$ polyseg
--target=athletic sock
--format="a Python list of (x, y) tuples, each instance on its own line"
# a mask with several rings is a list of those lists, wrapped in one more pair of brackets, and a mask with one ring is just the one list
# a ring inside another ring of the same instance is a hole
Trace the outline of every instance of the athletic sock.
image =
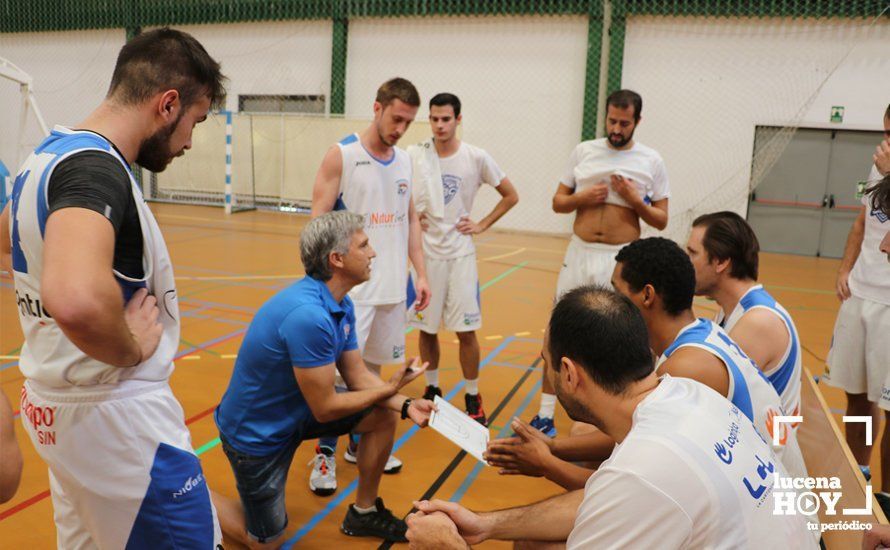
[(438, 369), (434, 370), (429, 370), (429, 369), (424, 372), (427, 382), (427, 384), (432, 386), (439, 387), (439, 376)]
[(861, 465), (860, 463), (859, 468), (866, 479), (870, 479), (871, 476), (870, 467), (869, 465)]
[(556, 400), (556, 395), (552, 394), (542, 393), (540, 407), (538, 415), (541, 418), (553, 418), (554, 416)]
[(372, 505), (371, 507), (365, 508), (358, 507), (356, 504), (351, 505), (355, 511), (360, 515), (363, 515), (371, 513), (377, 511), (376, 505)]
[(478, 395), (478, 378), (473, 380), (465, 379), (465, 393), (468, 395)]

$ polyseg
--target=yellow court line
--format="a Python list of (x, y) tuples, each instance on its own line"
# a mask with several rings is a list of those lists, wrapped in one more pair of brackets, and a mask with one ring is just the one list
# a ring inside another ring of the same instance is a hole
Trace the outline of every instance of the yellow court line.
[(232, 359), (237, 358), (237, 354), (224, 354), (220, 356), (223, 359)]
[(179, 360), (199, 360), (200, 358), (200, 356), (194, 355), (189, 355), (184, 357), (183, 357)]
[(515, 336), (520, 337), (524, 336), (528, 336), (532, 333), (528, 331), (525, 331), (521, 332), (515, 333)]
[(526, 248), (520, 248), (510, 252), (503, 254), (485, 258), (480, 259), (480, 261), (491, 261), (513, 256), (521, 253), (527, 250)]
[(17, 360), (21, 357), (17, 355), (0, 355), (0, 360)]
[(485, 340), (494, 340), (501, 339), (504, 337), (501, 335), (492, 335), (490, 336), (484, 336)]
[(174, 280), (191, 281), (228, 281), (251, 280), (270, 280), (293, 279), (298, 279), (304, 275), (298, 274), (287, 274), (285, 275), (253, 275), (231, 276), (176, 276)]
[[(555, 250), (536, 247), (526, 247), (526, 250), (531, 251), (542, 252), (555, 254), (562, 255), (566, 254), (564, 249)], [(490, 243), (474, 243), (478, 247), (508, 248), (513, 248), (513, 246)]]

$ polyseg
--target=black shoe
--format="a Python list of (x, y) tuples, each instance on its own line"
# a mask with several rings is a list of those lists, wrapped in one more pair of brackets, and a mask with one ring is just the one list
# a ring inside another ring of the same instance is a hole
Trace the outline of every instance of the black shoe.
[(423, 395), (423, 399), (433, 401), (436, 396), (442, 397), (442, 392), (440, 388), (436, 386), (432, 385), (427, 385)]
[(345, 518), (341, 526), (341, 531), (348, 536), (364, 536), (381, 538), (387, 541), (396, 542), (407, 542), (406, 534), (407, 528), (405, 521), (397, 518), (389, 510), (385, 508), (382, 498), (378, 497), (375, 502), (376, 511), (365, 514), (360, 514), (354, 510), (354, 505), (350, 505)]
[(481, 395), (475, 395), (465, 394), (465, 400), (467, 415), (482, 425), (487, 427), (487, 419), (483, 408)]

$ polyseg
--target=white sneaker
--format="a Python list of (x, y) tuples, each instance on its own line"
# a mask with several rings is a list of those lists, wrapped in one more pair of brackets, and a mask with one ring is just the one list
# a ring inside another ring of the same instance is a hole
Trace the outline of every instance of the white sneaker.
[(334, 456), (328, 456), (318, 451), (316, 455), (308, 464), (313, 466), (309, 480), (310, 489), (317, 495), (322, 496), (328, 496), (332, 494), (337, 490), (336, 467), (336, 461)]
[[(390, 455), (384, 468), (384, 474), (394, 474), (399, 473), (403, 465), (402, 461), (393, 455)], [(351, 438), (349, 444), (344, 452), (344, 460), (352, 464), (357, 464), (357, 445), (354, 445)]]

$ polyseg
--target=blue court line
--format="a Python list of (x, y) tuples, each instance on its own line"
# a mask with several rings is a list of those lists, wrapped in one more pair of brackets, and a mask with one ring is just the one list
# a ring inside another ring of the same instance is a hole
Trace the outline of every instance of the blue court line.
[[(323, 509), (318, 512), (289, 539), (281, 547), (286, 550), (290, 548), (305, 536), (340, 505), (343, 501), (357, 489), (358, 482), (356, 478), (330, 501)], [(480, 363), (480, 371), (510, 344), (516, 338), (511, 336), (507, 338), (497, 347), (488, 354)], [(392, 453), (396, 452), (400, 448), (420, 429), (414, 425), (394, 443)], [(463, 387), (465, 383), (462, 379), (444, 398), (450, 401)]]
[[(473, 468), (449, 500), (455, 502), (459, 502), (484, 468), (487, 466), (477, 461)], [(542, 383), (540, 379), (533, 385), (510, 419), (521, 415), (531, 402), (533, 398), (537, 395)], [(497, 438), (501, 438), (506, 436), (510, 429), (510, 421), (508, 420), (505, 425), (498, 433)]]
[(173, 360), (175, 361), (184, 356), (207, 347), (209, 347), (226, 340), (244, 334), (247, 330), (247, 328), (243, 328), (228, 334), (223, 335), (201, 343), (196, 346), (187, 348), (176, 354)]
[(245, 326), (249, 325), (249, 322), (221, 318), (211, 315), (204, 315), (198, 312), (203, 310), (201, 310), (194, 310), (196, 311), (182, 312), (181, 315), (190, 319), (205, 320), (240, 326)]
[(259, 310), (248, 306), (240, 306), (226, 303), (210, 301), (196, 298), (187, 297), (179, 300), (183, 302), (190, 302), (201, 305), (205, 307), (217, 307), (242, 311), (249, 313), (254, 314)]

